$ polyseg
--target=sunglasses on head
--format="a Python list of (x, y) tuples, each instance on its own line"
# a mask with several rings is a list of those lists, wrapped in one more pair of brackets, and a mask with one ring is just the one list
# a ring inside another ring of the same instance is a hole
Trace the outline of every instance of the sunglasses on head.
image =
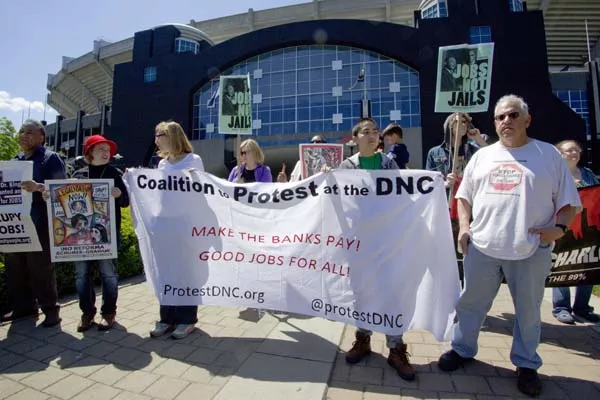
[(518, 118), (520, 115), (520, 113), (518, 112), (510, 112), (508, 113), (501, 114), (494, 116), (494, 119), (499, 122), (504, 121), (507, 117), (513, 120)]

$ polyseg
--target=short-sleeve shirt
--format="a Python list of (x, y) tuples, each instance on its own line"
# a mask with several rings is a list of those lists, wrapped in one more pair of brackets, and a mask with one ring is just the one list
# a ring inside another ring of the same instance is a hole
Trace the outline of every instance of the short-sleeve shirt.
[(529, 228), (545, 228), (554, 226), (556, 213), (562, 208), (569, 205), (581, 209), (581, 202), (571, 174), (565, 162), (556, 148), (550, 144), (536, 140), (532, 140), (525, 145), (517, 148), (506, 148), (499, 142), (481, 149), (475, 153), (466, 167), (462, 182), (455, 197), (466, 200), (472, 206), (471, 240), (474, 247), (490, 257), (507, 260), (517, 260), (529, 258), (536, 250), (540, 243), (539, 234), (529, 234)]
[(165, 159), (161, 160), (158, 165), (158, 169), (163, 170), (178, 170), (195, 169), (204, 172), (204, 167), (203, 162), (200, 156), (194, 153), (188, 153), (186, 156), (177, 162), (173, 163)]

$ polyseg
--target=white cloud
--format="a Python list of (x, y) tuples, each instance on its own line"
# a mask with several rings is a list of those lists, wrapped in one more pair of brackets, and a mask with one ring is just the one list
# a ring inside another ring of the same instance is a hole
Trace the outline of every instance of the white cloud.
[[(43, 112), (44, 110), (44, 103), (40, 101), (30, 101), (22, 97), (12, 97), (8, 92), (0, 90), (0, 109), (6, 109), (10, 110), (14, 112), (27, 111), (32, 110), (30, 111)], [(49, 110), (49, 107), (46, 109)]]

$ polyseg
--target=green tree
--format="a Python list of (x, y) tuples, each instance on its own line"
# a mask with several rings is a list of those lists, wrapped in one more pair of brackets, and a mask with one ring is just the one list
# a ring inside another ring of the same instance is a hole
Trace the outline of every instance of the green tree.
[(18, 154), (19, 150), (18, 135), (14, 126), (10, 120), (3, 116), (0, 120), (0, 160), (9, 160)]

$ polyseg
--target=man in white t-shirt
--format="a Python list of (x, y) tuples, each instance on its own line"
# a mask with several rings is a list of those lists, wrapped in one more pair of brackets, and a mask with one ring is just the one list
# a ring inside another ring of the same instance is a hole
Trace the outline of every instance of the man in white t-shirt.
[(543, 363), (537, 351), (540, 339), (541, 322), (540, 311), (546, 278), (551, 268), (551, 244), (562, 236), (582, 204), (566, 163), (554, 146), (528, 137), (526, 130), (531, 122), (527, 104), (518, 95), (503, 96), (496, 104), (494, 116), (496, 131), (500, 140), (494, 144), (479, 150), (467, 164), (462, 182), (457, 192), (459, 223), (460, 227), (458, 239), (465, 256), (464, 261), (465, 286), (456, 307), (458, 320), (453, 331), (452, 349), (441, 356), (439, 366), (442, 370), (453, 371), (474, 358), (478, 350), (477, 344), (479, 332), (504, 277), (511, 293), (515, 307), (515, 319), (510, 360), (517, 368), (519, 390), (532, 397), (541, 393), (541, 382), (536, 371)]

